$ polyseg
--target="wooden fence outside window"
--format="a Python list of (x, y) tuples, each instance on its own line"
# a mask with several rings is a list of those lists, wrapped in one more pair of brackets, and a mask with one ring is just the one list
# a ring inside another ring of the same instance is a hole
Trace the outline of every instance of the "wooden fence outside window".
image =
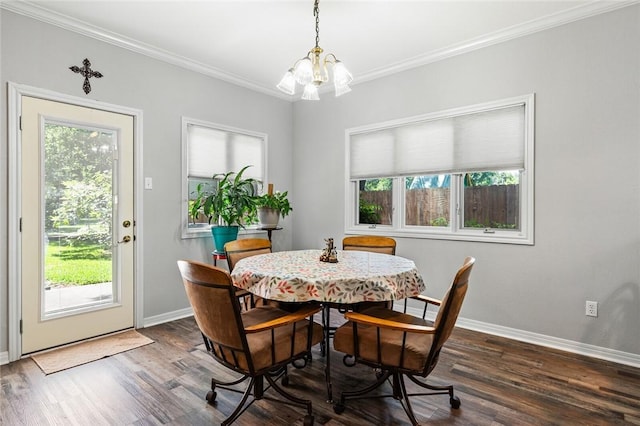
[[(519, 229), (519, 185), (495, 185), (491, 186), (464, 187), (464, 217), (465, 227)], [(405, 224), (411, 226), (449, 226), (450, 196), (450, 188), (427, 188), (425, 189), (410, 189), (406, 191), (406, 213)], [(363, 220), (361, 214), (361, 223), (374, 223), (386, 225), (390, 225), (392, 216), (392, 194), (390, 190), (384, 191), (360, 191), (361, 209), (365, 206), (377, 206), (377, 220), (370, 218)]]

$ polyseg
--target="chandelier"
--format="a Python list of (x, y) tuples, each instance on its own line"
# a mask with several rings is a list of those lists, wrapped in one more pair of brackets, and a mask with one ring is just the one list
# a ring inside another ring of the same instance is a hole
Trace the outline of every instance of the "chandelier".
[(319, 100), (318, 88), (329, 79), (328, 64), (332, 64), (333, 78), (336, 97), (351, 91), (349, 84), (354, 78), (346, 68), (343, 63), (336, 58), (334, 54), (327, 54), (322, 60), (320, 56), (324, 51), (319, 45), (319, 0), (315, 0), (314, 7), (316, 38), (315, 47), (310, 50), (306, 56), (296, 61), (293, 67), (288, 70), (280, 82), (277, 86), (282, 92), (294, 96), (297, 82), (305, 88), (301, 99), (308, 100)]

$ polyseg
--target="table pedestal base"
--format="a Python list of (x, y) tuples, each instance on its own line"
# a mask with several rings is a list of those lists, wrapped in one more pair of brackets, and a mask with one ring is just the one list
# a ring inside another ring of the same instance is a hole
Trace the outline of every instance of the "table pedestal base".
[(333, 403), (332, 396), (332, 388), (330, 362), (331, 364), (330, 343), (331, 332), (330, 319), (331, 303), (323, 304), (322, 319), (323, 323), (324, 339), (322, 350), (322, 354), (325, 358), (325, 377), (327, 392), (327, 403)]
[(322, 323), (324, 335), (324, 339), (321, 345), (321, 356), (325, 357), (325, 376), (327, 391), (327, 403), (333, 403), (332, 396), (331, 367), (331, 359), (330, 340), (337, 327), (331, 327), (330, 314), (332, 308), (336, 308), (339, 312), (343, 313), (353, 309), (355, 305), (326, 302), (322, 304)]

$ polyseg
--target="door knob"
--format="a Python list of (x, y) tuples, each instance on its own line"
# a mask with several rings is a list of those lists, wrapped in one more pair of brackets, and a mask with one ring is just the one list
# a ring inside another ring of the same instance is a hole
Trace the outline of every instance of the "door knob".
[(131, 237), (129, 235), (125, 235), (122, 240), (122, 241), (117, 242), (120, 244), (121, 243), (127, 243), (131, 241)]

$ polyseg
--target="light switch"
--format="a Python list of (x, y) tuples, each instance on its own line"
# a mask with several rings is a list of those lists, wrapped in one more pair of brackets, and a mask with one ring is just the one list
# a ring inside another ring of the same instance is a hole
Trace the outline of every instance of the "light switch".
[(153, 186), (152, 179), (151, 177), (145, 177), (144, 186), (145, 189), (147, 190), (151, 190)]

